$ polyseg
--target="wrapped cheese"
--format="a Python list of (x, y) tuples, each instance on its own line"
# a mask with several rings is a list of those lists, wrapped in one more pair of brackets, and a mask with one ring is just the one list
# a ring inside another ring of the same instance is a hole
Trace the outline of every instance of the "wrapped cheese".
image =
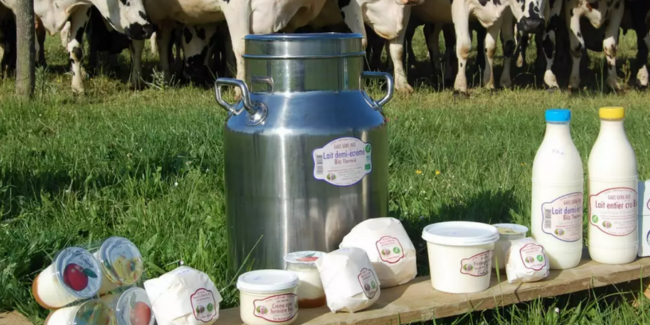
[(382, 289), (404, 284), (414, 279), (417, 274), (416, 255), (416, 251), (414, 246), (400, 221), (394, 218), (373, 218), (362, 222), (353, 228), (349, 234), (345, 236), (340, 246), (341, 248), (352, 247), (356, 247), (365, 250), (374, 268), (381, 283)]
[(505, 252), (507, 262), (506, 269), (507, 277), (509, 283), (526, 282), (533, 282), (541, 280), (547, 277), (549, 273), (549, 265), (547, 256), (543, 247), (535, 242), (536, 241), (529, 237), (514, 241), (507, 252)]
[(146, 290), (158, 325), (207, 325), (214, 324), (219, 316), (219, 303), (223, 300), (219, 292), (207, 274), (186, 266), (182, 266), (155, 279), (145, 281), (144, 286)]
[(316, 261), (327, 298), (327, 305), (332, 312), (342, 311), (351, 312), (359, 311), (369, 307), (377, 301), (380, 295), (380, 284), (377, 275), (364, 250), (357, 248), (343, 248), (324, 255)]

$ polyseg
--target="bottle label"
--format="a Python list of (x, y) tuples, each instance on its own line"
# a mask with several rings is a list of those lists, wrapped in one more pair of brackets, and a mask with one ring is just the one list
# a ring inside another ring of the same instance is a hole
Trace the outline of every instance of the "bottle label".
[(78, 298), (90, 298), (96, 295), (101, 286), (102, 274), (97, 260), (89, 253), (84, 249), (73, 247), (61, 251), (56, 260), (56, 265), (58, 272), (59, 281), (68, 292)]
[(400, 242), (397, 238), (389, 236), (384, 236), (377, 241), (376, 244), (377, 251), (379, 252), (380, 259), (384, 262), (391, 264), (395, 264), (404, 258), (403, 248)]
[(368, 299), (372, 299), (378, 291), (379, 284), (373, 271), (364, 267), (358, 276), (358, 280), (361, 286), (364, 293)]
[(344, 137), (332, 141), (323, 147), (315, 149), (312, 154), (313, 155), (314, 167), (313, 175), (316, 179), (325, 181), (333, 185), (340, 186), (349, 186), (355, 184), (372, 171), (372, 162), (371, 155), (372, 149), (371, 144), (362, 141), (356, 138), (348, 137)]
[(277, 323), (282, 322), (286, 322), (294, 318), (298, 312), (298, 301), (296, 294), (284, 294), (282, 295), (277, 295), (254, 301), (254, 316), (265, 320), (271, 322)]
[(476, 277), (480, 277), (485, 276), (490, 272), (493, 250), (482, 252), (469, 258), (463, 259), (461, 261), (461, 266), (460, 273)]
[(583, 192), (575, 192), (557, 198), (550, 202), (543, 203), (541, 207), (542, 215), (542, 231), (562, 241), (569, 242), (574, 242), (580, 240), (582, 236), (583, 214)]
[(206, 323), (214, 319), (217, 315), (217, 311), (215, 307), (217, 305), (215, 300), (214, 295), (211, 291), (204, 288), (200, 288), (190, 297), (190, 301), (193, 309), (194, 318), (198, 320)]
[(591, 195), (589, 199), (590, 203), (589, 208), (590, 224), (606, 234), (613, 236), (623, 236), (631, 234), (636, 230), (637, 225), (638, 201), (637, 192), (631, 188), (610, 188), (594, 195)]
[(539, 271), (543, 269), (546, 265), (546, 261), (543, 246), (530, 243), (523, 246), (520, 250), (520, 256), (522, 261), (525, 268), (530, 269), (535, 271)]

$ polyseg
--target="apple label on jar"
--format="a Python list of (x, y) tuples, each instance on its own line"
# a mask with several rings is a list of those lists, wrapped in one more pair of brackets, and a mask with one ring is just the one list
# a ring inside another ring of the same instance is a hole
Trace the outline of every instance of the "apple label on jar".
[(141, 276), (144, 270), (142, 259), (135, 245), (128, 241), (114, 237), (101, 248), (105, 249), (102, 251), (103, 265), (107, 277), (114, 283), (122, 285), (130, 285), (136, 282)]
[(345, 137), (336, 139), (330, 142), (323, 147), (315, 149), (312, 154), (314, 163), (314, 168), (313, 175), (315, 179), (323, 180), (333, 185), (340, 186), (349, 186), (357, 183), (372, 171), (372, 145), (356, 138), (350, 137)]
[(123, 294), (128, 295), (128, 296), (120, 298), (119, 304), (117, 307), (117, 318), (121, 320), (122, 324), (141, 325), (149, 325), (152, 321), (152, 312), (148, 296), (144, 290), (140, 289), (140, 290), (129, 291)]
[(589, 197), (590, 205), (589, 221), (591, 225), (597, 228), (604, 233), (613, 236), (623, 236), (631, 234), (635, 231), (637, 226), (638, 202), (637, 192), (631, 188), (610, 188)]
[(394, 264), (398, 262), (404, 258), (403, 248), (400, 242), (397, 238), (389, 236), (382, 236), (376, 243), (376, 247), (379, 254), (381, 260), (389, 264)]
[(541, 207), (543, 219), (542, 220), (542, 231), (562, 241), (569, 242), (574, 242), (580, 240), (582, 236), (583, 214), (583, 192), (575, 192), (557, 198), (550, 202), (543, 203)]
[(216, 301), (214, 295), (211, 291), (204, 288), (199, 288), (195, 293), (190, 296), (191, 305), (193, 310), (194, 318), (200, 321), (204, 322), (208, 322), (212, 320), (217, 314), (216, 307)]
[(541, 271), (546, 265), (546, 261), (543, 246), (530, 243), (523, 246), (520, 250), (520, 257), (525, 268), (530, 269), (536, 271)]
[(264, 299), (256, 300), (253, 302), (254, 306), (254, 316), (270, 322), (285, 322), (291, 320), (297, 315), (298, 309), (298, 300), (296, 294), (283, 294), (268, 297)]
[(101, 272), (97, 261), (87, 250), (80, 248), (69, 248), (62, 251), (56, 260), (59, 279), (68, 292), (77, 297), (86, 298), (94, 296), (98, 291), (101, 285)]
[(363, 268), (358, 276), (358, 280), (364, 293), (368, 299), (372, 299), (377, 293), (379, 287), (379, 283), (375, 274), (373, 271), (367, 268)]
[(489, 274), (491, 266), (492, 255), (493, 251), (489, 250), (475, 255), (469, 258), (463, 259), (461, 261), (461, 266), (460, 273), (476, 277), (480, 277)]

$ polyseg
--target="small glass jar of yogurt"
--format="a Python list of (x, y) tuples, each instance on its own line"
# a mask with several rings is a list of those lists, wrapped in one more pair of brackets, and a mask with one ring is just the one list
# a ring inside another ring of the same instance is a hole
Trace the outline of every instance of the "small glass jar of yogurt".
[(51, 265), (46, 268), (37, 276), (32, 285), (33, 296), (39, 305), (47, 309), (58, 309), (79, 300), (83, 300), (95, 297), (97, 295), (102, 283), (102, 275), (99, 263), (86, 249), (75, 247), (69, 247), (59, 252)]
[(284, 259), (286, 263), (286, 269), (295, 273), (299, 277), (298, 296), (298, 300), (299, 308), (316, 308), (326, 305), (326, 298), (324, 289), (321, 281), (320, 274), (316, 265), (316, 261), (325, 253), (314, 251), (302, 251), (287, 254)]
[(505, 271), (507, 261), (505, 258), (506, 252), (511, 246), (512, 242), (518, 240), (525, 238), (529, 229), (524, 226), (516, 224), (494, 224), (493, 226), (497, 228), (500, 236), (499, 240), (495, 243), (495, 247), (493, 257), (492, 268), (494, 269), (498, 268)]
[(153, 325), (155, 322), (155, 318), (152, 312), (151, 305), (147, 293), (144, 289), (137, 287), (133, 287), (121, 292), (103, 296), (100, 299), (114, 312), (116, 325)]
[(43, 325), (115, 325), (115, 319), (113, 314), (109, 307), (100, 300), (89, 300), (78, 305), (62, 308), (52, 311), (46, 319)]
[(131, 286), (137, 283), (143, 273), (143, 263), (141, 254), (136, 246), (132, 242), (125, 238), (119, 237), (110, 237), (103, 242), (99, 249), (93, 255), (100, 263), (103, 275), (103, 279), (99, 294), (103, 295), (121, 287), (126, 287)]
[(283, 270), (259, 270), (246, 273), (240, 276), (237, 283), (237, 287), (240, 292), (240, 315), (243, 322), (248, 325), (267, 325), (271, 324), (282, 325), (286, 325), (294, 323), (297, 319), (299, 307), (298, 302), (298, 292), (299, 278), (294, 272)]

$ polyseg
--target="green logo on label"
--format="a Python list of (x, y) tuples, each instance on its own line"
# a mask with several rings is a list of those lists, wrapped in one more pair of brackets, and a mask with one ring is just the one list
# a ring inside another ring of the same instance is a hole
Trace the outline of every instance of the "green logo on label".
[(592, 221), (595, 223), (597, 223), (599, 219), (597, 219), (599, 218), (595, 215), (592, 216)]
[(401, 252), (400, 248), (396, 247), (395, 246), (393, 250), (395, 254), (399, 254)]
[(368, 153), (370, 153), (371, 149), (371, 145), (369, 143), (367, 146), (366, 144), (365, 151)]
[(370, 170), (371, 166), (370, 168), (370, 164), (366, 164), (365, 166), (365, 170)]
[(545, 259), (543, 257), (542, 255), (538, 255), (537, 258), (538, 261), (541, 262)]

